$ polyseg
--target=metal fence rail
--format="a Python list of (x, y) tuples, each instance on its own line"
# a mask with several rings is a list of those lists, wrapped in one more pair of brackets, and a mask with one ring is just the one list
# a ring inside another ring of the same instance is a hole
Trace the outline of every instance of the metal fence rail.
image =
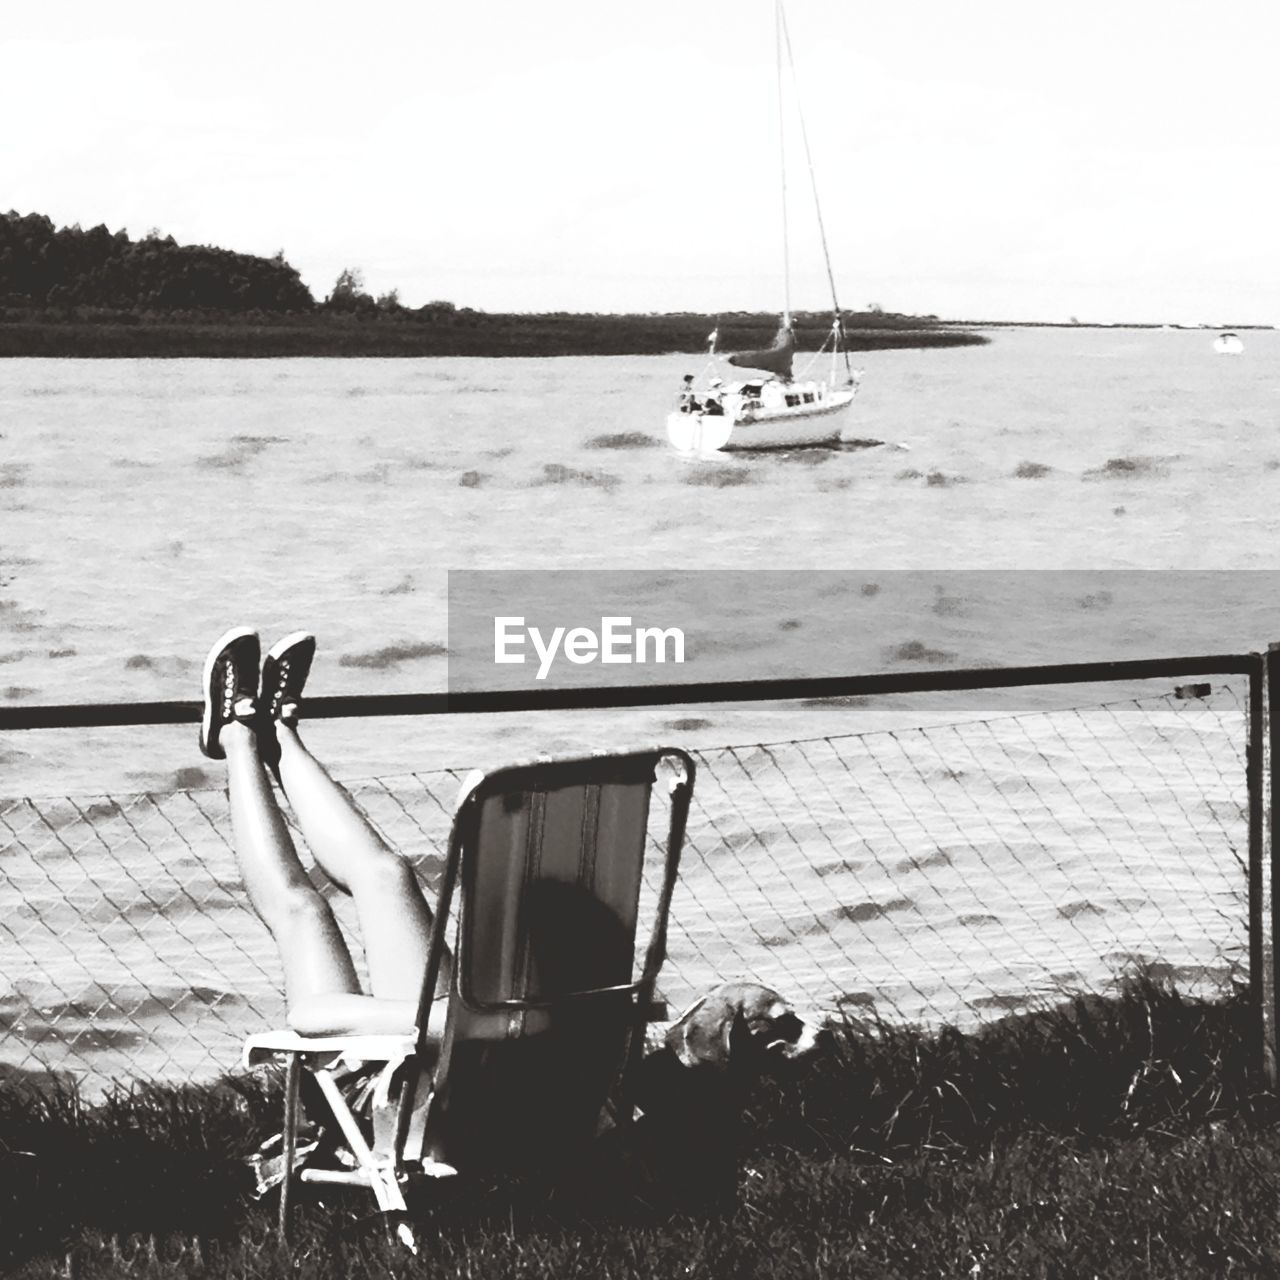
[[(1159, 673), (1243, 672), (1187, 697), (1171, 692), (955, 724), (703, 749), (662, 987), (676, 1008), (724, 977), (749, 976), (803, 1004), (923, 1022), (971, 1022), (1079, 990), (1100, 991), (1137, 964), (1202, 991), (1260, 972), (1251, 937), (1261, 919), (1257, 761), (1246, 745), (1256, 733), (1257, 672), (1246, 658), (1178, 660)], [(281, 1022), (280, 968), (270, 938), (249, 909), (236, 871), (223, 792), (193, 791), (0, 802), (0, 1067), (72, 1072), (93, 1088), (110, 1081), (209, 1078), (233, 1069), (245, 1033)], [(462, 772), (444, 771), (360, 780), (347, 785), (374, 823), (433, 886)], [(349, 938), (359, 940), (342, 896), (328, 887)]]

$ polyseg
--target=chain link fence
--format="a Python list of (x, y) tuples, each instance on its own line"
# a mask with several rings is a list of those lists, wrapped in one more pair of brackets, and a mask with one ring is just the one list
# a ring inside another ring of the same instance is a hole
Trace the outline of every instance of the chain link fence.
[[(799, 1005), (930, 1024), (966, 1024), (1079, 991), (1102, 991), (1137, 965), (1202, 992), (1221, 989), (1248, 970), (1247, 685), (1233, 677), (1202, 697), (1156, 696), (934, 726), (697, 750), (698, 776), (661, 987), (674, 1012), (719, 980), (744, 976), (777, 988)], [(92, 1091), (111, 1081), (206, 1079), (234, 1070), (245, 1033), (283, 1024), (280, 966), (270, 937), (250, 909), (236, 871), (224, 792), (193, 791), (0, 802), (0, 1069), (71, 1073)], [(461, 770), (349, 781), (346, 786), (389, 842), (414, 861), (429, 891), (435, 887)], [(348, 901), (316, 873), (353, 945), (359, 941)]]

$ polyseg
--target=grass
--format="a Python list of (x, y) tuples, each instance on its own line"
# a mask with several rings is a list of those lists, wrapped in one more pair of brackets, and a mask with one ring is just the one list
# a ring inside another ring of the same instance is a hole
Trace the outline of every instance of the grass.
[(800, 1276), (1189, 1276), (1280, 1273), (1280, 1137), (1275, 1100), (1263, 1090), (1247, 1049), (1251, 1016), (1244, 993), (1213, 1003), (1183, 997), (1149, 976), (1133, 980), (1112, 998), (1083, 997), (1057, 1008), (1008, 1018), (970, 1035), (948, 1030), (935, 1035), (850, 1020), (833, 1028), (819, 1051), (780, 1079), (760, 1082), (749, 1105), (737, 1204), (719, 1214), (661, 1210), (619, 1193), (569, 1194), (529, 1179), (460, 1189), (418, 1213), (423, 1253), (416, 1260), (389, 1242), (361, 1199), (304, 1202), (291, 1257), (274, 1238), (272, 1205), (249, 1202), (240, 1157), (275, 1127), (277, 1096), (263, 1081), (237, 1079), (206, 1089), (139, 1088), (86, 1108), (73, 1091), (14, 1080), (0, 1090), (0, 1259), (19, 1276), (335, 1277), (352, 1275), (625, 1277)]

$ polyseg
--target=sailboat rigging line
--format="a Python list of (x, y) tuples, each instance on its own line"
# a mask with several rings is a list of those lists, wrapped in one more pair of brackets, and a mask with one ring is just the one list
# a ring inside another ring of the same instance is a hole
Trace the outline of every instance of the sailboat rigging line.
[[(782, 0), (775, 0), (775, 52), (779, 131), (779, 153), (781, 172), (781, 211), (784, 269), (784, 304), (783, 327), (789, 329), (791, 325), (790, 266), (788, 223), (787, 178), (783, 84), (782, 56), (785, 21), (782, 8)], [(794, 79), (794, 67), (792, 73)]]
[[(797, 115), (810, 181), (823, 256), (831, 294), (833, 311), (843, 330), (842, 315), (838, 302), (835, 280), (831, 265), (815, 170), (802, 105), (800, 99), (798, 82), (789, 32), (781, 0), (776, 0), (776, 11), (778, 34), (778, 62), (780, 119), (782, 94), (781, 79), (781, 55), (784, 44), (791, 76)], [(852, 376), (848, 350), (842, 347), (847, 375)], [(785, 229), (785, 176), (784, 172), (784, 233)], [(789, 309), (789, 282), (788, 278), (788, 313)]]
[[(835, 342), (836, 334), (832, 329), (821, 345), (801, 371), (800, 375), (801, 379), (809, 378), (814, 367), (830, 346)], [(846, 367), (848, 367), (848, 358), (846, 352)]]

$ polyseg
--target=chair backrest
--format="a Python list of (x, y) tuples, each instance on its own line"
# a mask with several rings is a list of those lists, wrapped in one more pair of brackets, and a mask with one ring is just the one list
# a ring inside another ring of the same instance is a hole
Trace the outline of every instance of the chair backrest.
[[(605, 1103), (643, 1039), (643, 1026), (665, 951), (666, 928), (696, 768), (687, 754), (675, 748), (519, 765), (469, 779), (458, 804), (439, 896), (435, 939), (444, 941), (456, 882), (460, 893), (450, 1005), (435, 1075), (434, 1154), (454, 1165), (488, 1164), (523, 1150), (534, 1157), (593, 1133)], [(637, 967), (636, 936), (653, 785), (663, 759), (674, 765), (668, 826), (651, 932)], [(440, 961), (436, 946), (426, 972), (418, 1027), (427, 1027)]]

